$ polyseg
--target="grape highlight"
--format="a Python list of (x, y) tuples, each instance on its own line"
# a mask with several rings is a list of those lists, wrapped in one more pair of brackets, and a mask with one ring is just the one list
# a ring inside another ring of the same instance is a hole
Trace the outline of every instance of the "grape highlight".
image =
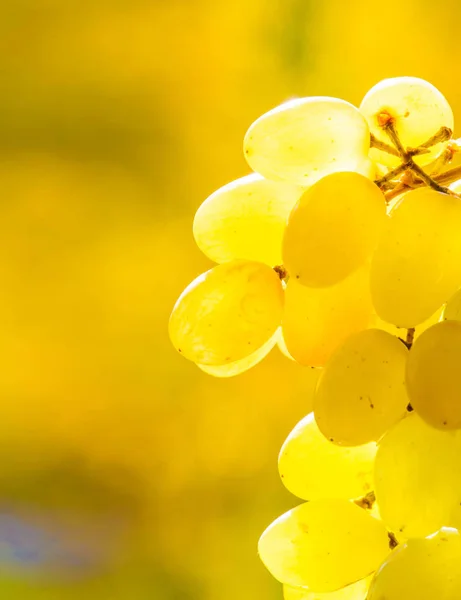
[(302, 367), (319, 369), (312, 411), (295, 426), (281, 448), (278, 461), (280, 478), (288, 490), (305, 502), (276, 519), (262, 534), (258, 546), (261, 561), (280, 583), (284, 600), (459, 600), (461, 596), (461, 324), (461, 167), (449, 167), (461, 144), (453, 137), (454, 117), (446, 97), (430, 83), (415, 77), (397, 77), (378, 82), (364, 97), (359, 109), (343, 99), (324, 97), (300, 98), (286, 102), (259, 117), (249, 128), (244, 138), (244, 155), (253, 172), (222, 187), (206, 199), (196, 212), (192, 231), (199, 248), (217, 265), (198, 277), (182, 292), (170, 316), (169, 334), (176, 351), (199, 367), (203, 376), (234, 377), (258, 365), (277, 344), (286, 358)]

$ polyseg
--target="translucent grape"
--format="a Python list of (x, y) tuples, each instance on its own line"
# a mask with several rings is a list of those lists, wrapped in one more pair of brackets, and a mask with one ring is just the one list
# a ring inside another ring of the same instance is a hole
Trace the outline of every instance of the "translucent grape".
[(315, 592), (329, 592), (337, 590), (366, 577), (374, 571), (389, 553), (388, 536), (384, 525), (353, 503), (346, 500), (315, 500), (301, 505), (281, 516), (268, 527), (259, 540), (259, 554), (264, 564), (276, 579), (291, 586), (304, 586)]
[(310, 366), (323, 366), (337, 347), (341, 345), (351, 334), (366, 329), (373, 318), (373, 311), (369, 289), (369, 267), (363, 267), (338, 284), (327, 288), (309, 288), (300, 284), (292, 277), (287, 283), (285, 305), (282, 322), (283, 336), (289, 352), (298, 363)]
[(290, 275), (304, 285), (316, 287), (330, 286), (342, 280), (366, 262), (376, 246), (386, 223), (386, 206), (384, 195), (373, 182), (361, 175), (351, 172), (341, 172), (328, 175), (309, 188), (301, 197), (293, 209), (289, 217), (283, 240), (283, 263)]
[(221, 263), (236, 259), (256, 260), (274, 266), (282, 263), (281, 252), (282, 239), (288, 215), (305, 188), (287, 183), (268, 181), (256, 173), (241, 178), (215, 191), (198, 209), (193, 224), (193, 233), (198, 247), (213, 261)]
[(277, 345), (281, 353), (287, 358), (293, 361), (295, 361), (295, 360), (291, 355), (289, 352), (284, 339), (283, 334), (282, 328), (280, 328), (279, 332), (279, 336), (277, 341)]
[[(373, 327), (380, 329), (382, 329), (395, 336), (405, 339), (407, 335), (407, 330), (395, 326), (382, 320), (376, 314), (373, 323)], [(414, 334), (414, 338), (415, 340), (431, 326), (439, 322), (442, 318), (444, 307), (441, 307), (428, 319), (416, 327)]]
[(371, 580), (371, 576), (366, 578), (333, 592), (319, 593), (313, 592), (306, 588), (296, 588), (288, 586), (284, 586), (284, 600), (364, 600), (368, 591)]
[[(415, 148), (426, 141), (439, 131), (440, 127), (447, 127), (453, 129), (454, 123), (453, 114), (450, 106), (444, 96), (431, 84), (421, 79), (413, 77), (398, 77), (383, 80), (368, 91), (361, 103), (360, 110), (367, 120), (372, 134), (379, 140), (389, 143), (389, 138), (381, 126), (383, 115), (390, 115), (394, 121), (395, 126), (404, 147), (411, 147)], [(370, 157), (377, 162), (393, 167), (401, 162), (399, 158), (377, 149), (371, 148)], [(442, 142), (431, 147), (429, 152), (416, 157), (416, 162), (424, 165), (430, 163), (444, 148), (447, 142)]]
[(444, 308), (443, 315), (443, 319), (448, 320), (461, 321), (461, 288), (450, 298)]
[(280, 335), (278, 329), (275, 334), (264, 344), (253, 353), (246, 357), (231, 363), (223, 365), (203, 365), (197, 364), (198, 367), (207, 374), (220, 378), (225, 378), (239, 375), (249, 370), (261, 362), (270, 352), (277, 343)]
[(237, 260), (217, 266), (196, 278), (184, 291), (177, 301), (170, 316), (169, 333), (174, 346), (185, 357), (201, 365), (222, 365), (232, 363), (248, 356), (256, 351), (271, 338), (280, 324), (283, 307), (284, 294), (281, 282), (277, 274), (268, 265), (250, 261)]
[(375, 492), (382, 520), (399, 537), (400, 533), (407, 537), (423, 537), (436, 531), (443, 526), (461, 527), (461, 431), (449, 432), (438, 430), (426, 424), (416, 413), (412, 412), (389, 431), (379, 443), (375, 463)]
[(385, 561), (376, 574), (371, 584), (367, 600), (458, 600), (461, 596), (461, 571), (459, 567), (461, 560), (461, 536), (456, 530), (445, 528), (434, 535), (425, 539), (411, 539), (404, 545), (396, 549)]
[(432, 426), (442, 429), (461, 429), (461, 370), (460, 366), (461, 352), (461, 322), (447, 320), (433, 326), (423, 333), (414, 344), (411, 350), (407, 366), (407, 386), (411, 404), (421, 417)]
[(346, 341), (332, 356), (325, 366), (320, 377), (314, 401), (315, 418), (321, 432), (330, 440), (339, 445), (353, 446), (379, 440), (385, 431), (404, 416), (408, 402), (408, 398), (405, 385), (405, 371), (408, 353), (406, 346), (397, 338), (384, 331), (376, 329), (370, 329), (349, 337)]
[(306, 500), (312, 500), (326, 498), (337, 498), (352, 499), (366, 495), (372, 488), (372, 476), (374, 460), (376, 452), (376, 444), (372, 443), (353, 448), (343, 448), (331, 443), (320, 431), (311, 413), (297, 424), (284, 443), (281, 449), (278, 462), (280, 476), (287, 489), (297, 496)]
[(369, 164), (366, 160), (370, 144), (369, 129), (365, 119), (355, 106), (340, 99), (325, 97), (310, 97), (293, 100), (279, 106), (258, 118), (250, 127), (244, 138), (244, 151), (247, 161), (253, 170), (270, 179), (285, 180), (301, 185), (309, 185), (329, 173), (340, 171), (357, 171), (365, 173), (370, 170)]
[(412, 328), (426, 320), (442, 306), (461, 285), (461, 201), (457, 198), (426, 188), (419, 188), (406, 194), (391, 212), (388, 227), (377, 248), (372, 261), (371, 270), (371, 291), (374, 305), (377, 313), (382, 319), (400, 327)]

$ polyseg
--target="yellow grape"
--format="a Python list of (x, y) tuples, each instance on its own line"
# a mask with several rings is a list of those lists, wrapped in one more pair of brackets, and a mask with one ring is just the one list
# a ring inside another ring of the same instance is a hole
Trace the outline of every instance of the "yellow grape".
[(461, 429), (461, 322), (447, 320), (434, 325), (422, 334), (414, 343), (409, 356), (406, 376), (408, 392), (411, 404), (418, 413), (428, 424), (441, 429)]
[(443, 319), (448, 320), (461, 321), (461, 289), (459, 289), (448, 301), (444, 308), (443, 313)]
[[(407, 335), (407, 329), (397, 327), (380, 319), (376, 314), (373, 321), (373, 327), (384, 330), (393, 335), (405, 340)], [(428, 319), (416, 327), (414, 334), (414, 341), (431, 326), (439, 322), (442, 318), (444, 307), (441, 307)]]
[(443, 526), (461, 527), (461, 431), (447, 432), (436, 429), (426, 424), (416, 413), (412, 412), (391, 429), (382, 439), (378, 445), (374, 471), (375, 492), (382, 520), (398, 537), (423, 537), (436, 531)]
[(286, 287), (286, 297), (282, 323), (283, 335), (288, 350), (295, 360), (304, 365), (322, 367), (334, 351), (352, 334), (367, 328), (373, 317), (373, 311), (369, 289), (369, 267), (362, 267), (340, 283), (327, 288), (309, 288), (298, 283), (295, 279), (291, 278)]
[(371, 291), (374, 305), (377, 313), (382, 319), (400, 327), (412, 328), (425, 321), (442, 306), (461, 285), (461, 203), (458, 198), (426, 188), (420, 188), (407, 193), (391, 212), (388, 226), (374, 255), (371, 266)]
[(443, 527), (437, 534), (424, 539), (411, 539), (404, 545), (395, 549), (383, 563), (372, 580), (367, 600), (459, 600), (461, 596), (461, 537), (457, 530)]
[(267, 356), (277, 343), (279, 336), (279, 330), (277, 330), (275, 334), (264, 344), (257, 350), (248, 356), (246, 357), (231, 363), (223, 365), (203, 365), (197, 364), (198, 367), (207, 374), (220, 378), (225, 378), (239, 375), (249, 370), (258, 364)]
[(307, 588), (296, 588), (285, 585), (283, 589), (284, 593), (284, 600), (365, 600), (370, 584), (372, 578), (370, 576), (345, 587), (337, 591), (322, 593), (313, 592)]
[(326, 97), (308, 97), (289, 101), (264, 114), (251, 125), (245, 136), (244, 143), (244, 153), (247, 161), (253, 170), (270, 179), (285, 180), (301, 185), (309, 185), (329, 173), (340, 171), (370, 171), (369, 163), (365, 160), (367, 156), (370, 142), (368, 124), (358, 109), (348, 102), (339, 99)]
[(334, 443), (347, 446), (355, 446), (373, 441), (378, 441), (389, 428), (405, 415), (408, 399), (405, 383), (405, 371), (408, 354), (408, 349), (399, 339), (384, 331), (377, 329), (368, 329), (348, 338), (342, 346), (337, 349), (325, 366), (320, 377), (314, 401), (315, 418), (321, 432)]
[[(453, 129), (454, 123), (453, 114), (450, 106), (444, 96), (431, 84), (421, 79), (413, 77), (397, 77), (383, 80), (369, 90), (362, 101), (360, 110), (367, 120), (372, 134), (379, 140), (390, 143), (389, 137), (380, 124), (380, 115), (387, 114), (393, 118), (396, 129), (404, 147), (416, 147), (425, 142), (440, 130), (441, 126)], [(372, 148), (369, 155), (373, 160), (391, 167), (395, 167), (401, 162), (399, 158), (380, 150)], [(424, 165), (430, 163), (445, 147), (448, 142), (441, 142), (430, 148), (428, 153), (415, 157), (416, 162)]]
[(283, 263), (290, 275), (304, 285), (315, 287), (324, 287), (338, 283), (366, 262), (376, 246), (386, 223), (386, 206), (384, 195), (374, 183), (362, 175), (352, 172), (338, 172), (326, 176), (309, 188), (300, 198), (290, 214), (284, 236), (282, 249)]
[(281, 516), (268, 527), (260, 538), (258, 548), (261, 559), (273, 576), (283, 583), (292, 586), (308, 587), (312, 592), (331, 592), (342, 588), (371, 574), (389, 553), (388, 535), (384, 525), (353, 503), (346, 500), (331, 499), (329, 500), (316, 500), (300, 505)]
[(279, 331), (279, 336), (277, 341), (277, 345), (280, 351), (284, 356), (292, 361), (296, 361), (295, 360), (291, 355), (289, 352), (287, 347), (283, 336), (283, 331), (281, 327)]
[(289, 213), (305, 188), (283, 182), (269, 181), (257, 174), (251, 174), (230, 183), (214, 192), (198, 209), (193, 224), (193, 234), (199, 248), (213, 261), (221, 263), (236, 259), (256, 260), (274, 266), (282, 263), (281, 248), (283, 234)]
[(305, 500), (312, 500), (326, 498), (337, 498), (352, 499), (366, 495), (372, 488), (372, 476), (374, 460), (376, 452), (376, 444), (372, 443), (352, 448), (344, 448), (331, 443), (320, 431), (311, 413), (297, 424), (284, 443), (281, 449), (278, 460), (279, 472), (283, 482), (287, 489), (295, 495)]
[(277, 274), (266, 264), (251, 261), (237, 260), (214, 267), (198, 277), (186, 288), (177, 301), (170, 316), (169, 329), (170, 337), (175, 348), (185, 357), (201, 365), (222, 365), (232, 363), (248, 356), (256, 351), (271, 338), (279, 326), (283, 308), (284, 294), (281, 282)]

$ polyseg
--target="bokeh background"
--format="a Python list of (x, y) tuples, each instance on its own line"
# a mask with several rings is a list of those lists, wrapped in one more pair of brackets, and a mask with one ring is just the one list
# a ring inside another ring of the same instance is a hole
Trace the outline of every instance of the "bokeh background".
[(384, 3), (365, 0), (38, 0), (0, 0), (0, 598), (10, 600), (277, 600), (282, 592), (257, 559), (256, 544), (260, 532), (276, 516), (297, 503), (278, 481), (276, 462), (279, 447), (294, 423), (309, 411), (316, 372), (298, 367), (275, 351), (260, 366), (235, 380), (214, 380), (177, 355), (167, 339), (167, 316), (184, 285), (211, 265), (193, 244), (191, 228), (194, 211), (213, 189), (248, 172), (240, 149), (246, 128), (258, 115), (295, 95), (333, 95), (358, 103), (368, 88), (384, 77), (407, 74), (427, 78), (443, 91), (457, 113), (461, 114), (459, 25), (461, 6), (458, 0), (388, 0)]

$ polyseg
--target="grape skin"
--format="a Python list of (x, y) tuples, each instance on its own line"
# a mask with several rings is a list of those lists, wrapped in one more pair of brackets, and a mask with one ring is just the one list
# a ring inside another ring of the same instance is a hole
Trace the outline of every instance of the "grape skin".
[(198, 277), (184, 290), (174, 307), (170, 317), (169, 328), (170, 337), (177, 350), (185, 357), (201, 365), (222, 365), (231, 363), (244, 358), (256, 351), (270, 339), (280, 325), (284, 300), (284, 294), (281, 282), (277, 274), (266, 264), (249, 261), (237, 260), (217, 266)]
[(371, 577), (363, 579), (334, 592), (320, 593), (313, 592), (306, 588), (295, 588), (287, 586), (284, 586), (284, 600), (364, 600), (366, 596), (371, 581)]
[(369, 146), (369, 129), (365, 119), (355, 106), (342, 100), (326, 97), (311, 97), (292, 100), (277, 107), (260, 117), (251, 125), (244, 138), (244, 151), (245, 157), (251, 168), (268, 179), (285, 180), (295, 184), (307, 186), (329, 173), (340, 171), (357, 171), (366, 175), (370, 173), (370, 163), (367, 157)]
[(300, 198), (290, 214), (283, 239), (283, 262), (289, 273), (303, 285), (314, 287), (326, 287), (340, 282), (366, 262), (376, 246), (386, 223), (386, 203), (383, 195), (376, 185), (358, 173), (340, 172), (326, 176), (307, 190)]

